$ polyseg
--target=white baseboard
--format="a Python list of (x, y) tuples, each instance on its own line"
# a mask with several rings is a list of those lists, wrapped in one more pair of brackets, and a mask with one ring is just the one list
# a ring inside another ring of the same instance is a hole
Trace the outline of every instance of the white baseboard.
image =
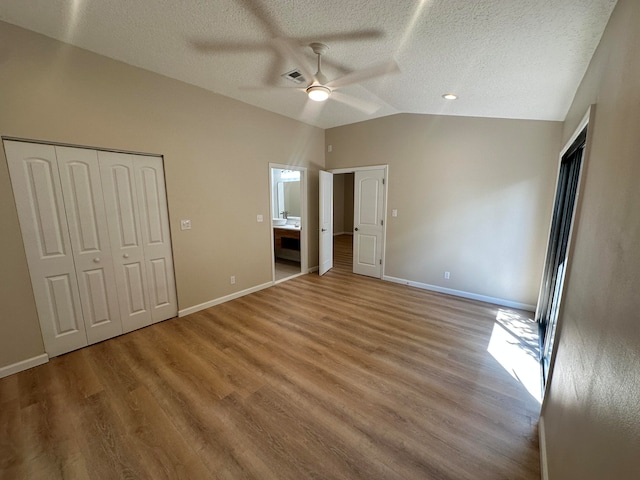
[(230, 294), (207, 302), (183, 309), (178, 311), (178, 317), (182, 317), (208, 308), (217, 305), (227, 302), (232, 300), (261, 290), (273, 286), (273, 282), (268, 282), (257, 286)]
[(310, 268), (309, 268), (307, 273), (313, 273), (318, 271), (319, 270), (319, 266), (315, 266)]
[(541, 473), (541, 480), (547, 480), (549, 479), (547, 458), (546, 439), (544, 423), (544, 418), (540, 417), (538, 426), (539, 440), (540, 459)]
[(49, 362), (49, 356), (46, 354), (43, 354), (9, 365), (0, 368), (0, 379), (8, 376), (43, 364)]
[(443, 287), (408, 280), (384, 275), (383, 280), (415, 287), (431, 291), (485, 302), (507, 307), (519, 309), (528, 311), (535, 312), (535, 306), (527, 304), (494, 297), (487, 296)]

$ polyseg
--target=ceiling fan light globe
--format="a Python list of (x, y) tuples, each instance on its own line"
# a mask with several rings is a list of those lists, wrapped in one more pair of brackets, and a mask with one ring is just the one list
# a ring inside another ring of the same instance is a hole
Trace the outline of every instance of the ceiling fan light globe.
[(327, 87), (320, 85), (312, 85), (305, 90), (309, 98), (314, 101), (320, 102), (324, 101), (328, 99), (331, 93), (331, 89)]

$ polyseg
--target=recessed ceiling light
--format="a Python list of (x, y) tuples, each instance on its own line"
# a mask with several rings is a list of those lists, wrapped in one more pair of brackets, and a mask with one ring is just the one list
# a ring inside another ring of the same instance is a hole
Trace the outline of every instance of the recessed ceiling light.
[(459, 97), (457, 95), (450, 93), (442, 95), (443, 98), (449, 100), (455, 100)]

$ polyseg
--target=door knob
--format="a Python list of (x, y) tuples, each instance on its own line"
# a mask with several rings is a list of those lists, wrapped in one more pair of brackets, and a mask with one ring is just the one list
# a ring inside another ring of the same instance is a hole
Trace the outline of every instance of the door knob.
[(323, 228), (320, 230), (323, 232), (327, 231), (327, 229)]
[(95, 257), (93, 260), (94, 263), (98, 263), (100, 262), (100, 258), (99, 257)]
[(357, 226), (355, 229), (355, 231), (358, 231), (359, 230)]
[(124, 255), (123, 253), (123, 258), (127, 259), (128, 257), (129, 259), (129, 254), (125, 253)]

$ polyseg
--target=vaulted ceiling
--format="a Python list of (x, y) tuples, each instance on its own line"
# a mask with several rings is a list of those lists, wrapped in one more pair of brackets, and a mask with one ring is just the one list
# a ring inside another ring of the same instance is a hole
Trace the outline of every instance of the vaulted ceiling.
[[(1, 0), (0, 19), (80, 47), (325, 129), (400, 112), (527, 119), (563, 120), (617, 0), (180, 0)], [(331, 79), (394, 59), (400, 71), (337, 89), (339, 94), (322, 103), (309, 101), (304, 91), (284, 87), (301, 87), (280, 75), (295, 69), (315, 73), (315, 56), (308, 46), (309, 42), (323, 42), (330, 47), (323, 59), (323, 72)], [(459, 99), (447, 102), (441, 95), (454, 92)]]

